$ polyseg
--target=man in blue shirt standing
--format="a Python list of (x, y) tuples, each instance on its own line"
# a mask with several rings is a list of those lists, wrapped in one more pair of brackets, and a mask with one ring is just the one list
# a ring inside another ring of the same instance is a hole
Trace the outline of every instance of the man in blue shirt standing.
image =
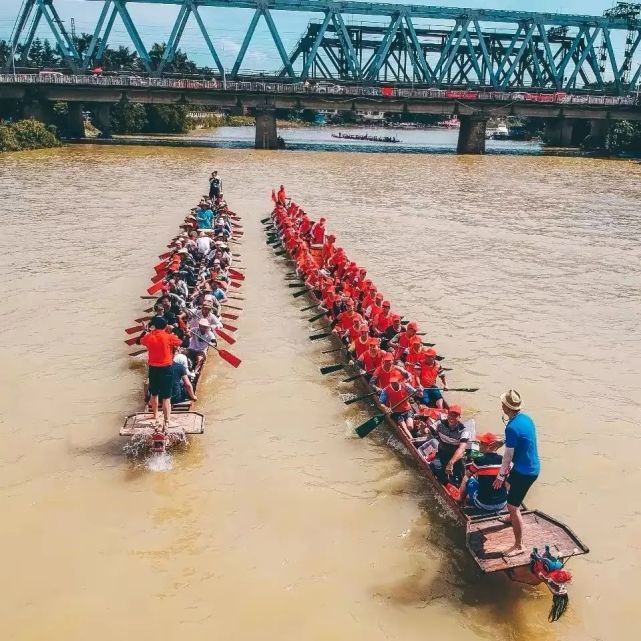
[[(515, 538), (515, 544), (503, 554), (506, 558), (526, 554), (523, 545), (523, 520), (520, 510), (520, 506), (529, 490), (538, 477), (540, 470), (540, 465), (538, 456), (535, 424), (529, 416), (521, 411), (522, 400), (520, 394), (515, 390), (510, 390), (501, 396), (502, 412), (508, 417), (505, 430), (505, 450), (501, 469), (493, 485), (494, 489), (499, 490), (505, 482), (508, 486), (507, 507)], [(510, 463), (512, 467), (510, 472)]]

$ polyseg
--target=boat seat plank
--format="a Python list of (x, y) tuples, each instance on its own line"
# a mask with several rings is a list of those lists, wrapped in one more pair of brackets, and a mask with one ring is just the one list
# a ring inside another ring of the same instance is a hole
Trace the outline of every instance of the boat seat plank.
[(588, 551), (580, 541), (568, 528), (541, 512), (533, 511), (523, 513), (524, 529), (523, 541), (525, 553), (515, 557), (505, 558), (502, 553), (513, 545), (514, 540), (512, 526), (501, 521), (498, 516), (467, 522), (467, 546), (477, 564), (484, 573), (502, 571), (521, 566), (528, 562), (531, 550), (535, 547), (542, 551), (548, 544), (552, 553), (563, 558), (576, 554), (582, 554)]
[[(172, 415), (171, 422), (176, 424), (177, 428), (169, 428), (168, 432), (183, 432), (187, 434), (200, 434), (204, 433), (204, 416), (197, 412), (183, 412)], [(152, 413), (138, 413), (127, 416), (123, 425), (120, 430), (120, 436), (131, 436), (148, 433), (151, 428)]]

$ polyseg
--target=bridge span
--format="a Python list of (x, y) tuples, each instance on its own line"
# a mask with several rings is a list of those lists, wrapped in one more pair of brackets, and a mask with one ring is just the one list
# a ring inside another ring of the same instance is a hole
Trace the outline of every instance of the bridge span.
[(91, 108), (101, 129), (110, 130), (110, 106), (123, 100), (149, 104), (189, 104), (243, 111), (250, 108), (256, 115), (256, 148), (277, 148), (276, 109), (306, 109), (348, 111), (372, 111), (439, 114), (446, 117), (457, 116), (461, 122), (457, 150), (461, 153), (484, 153), (486, 126), (488, 119), (512, 116), (545, 118), (547, 143), (566, 147), (576, 140), (573, 129), (577, 120), (590, 120), (590, 136), (596, 145), (605, 144), (609, 124), (616, 120), (641, 120), (641, 108), (637, 97), (582, 94), (570, 94), (563, 92), (514, 92), (354, 85), (348, 84), (239, 81), (193, 80), (145, 77), (70, 75), (55, 73), (32, 74), (0, 74), (0, 92), (3, 97), (18, 100), (23, 107), (23, 115), (47, 121), (54, 102), (63, 101), (70, 104), (71, 129), (79, 138), (84, 135), (83, 106)]

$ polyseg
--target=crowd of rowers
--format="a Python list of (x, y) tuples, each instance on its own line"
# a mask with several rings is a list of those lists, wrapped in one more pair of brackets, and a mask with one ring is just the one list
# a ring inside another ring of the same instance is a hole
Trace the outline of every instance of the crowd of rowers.
[[(222, 333), (221, 306), (227, 302), (227, 292), (231, 278), (230, 271), (232, 259), (229, 243), (232, 233), (232, 215), (221, 193), (203, 197), (197, 207), (193, 208), (182, 226), (183, 231), (172, 241), (165, 260), (156, 267), (155, 283), (148, 291), (159, 294), (147, 325), (137, 342), (147, 348), (149, 372), (146, 388), (146, 395), (152, 414), (151, 425), (164, 431), (175, 426), (171, 421), (172, 406), (191, 400), (196, 401), (195, 382), (206, 359), (209, 348), (217, 346), (217, 335)], [(159, 405), (163, 407), (163, 425), (159, 424)]]
[[(367, 271), (348, 258), (343, 248), (336, 245), (336, 236), (326, 233), (325, 217), (314, 222), (302, 208), (289, 199), (282, 185), (277, 194), (271, 194), (275, 204), (272, 221), (285, 248), (295, 263), (298, 274), (326, 310), (332, 329), (342, 340), (353, 362), (374, 389), (380, 402), (424, 459), (428, 461), (433, 472), (454, 499), (483, 511), (497, 512), (509, 505), (518, 507), (539, 471), (535, 440), (533, 451), (519, 454), (536, 460), (536, 472), (519, 481), (514, 470), (510, 476), (512, 482), (508, 491), (505, 482), (516, 446), (509, 443), (505, 459), (496, 451), (504, 445), (504, 437), (492, 433), (476, 434), (473, 422), (463, 423), (461, 406), (447, 403), (442, 393), (448, 389), (446, 373), (432, 344), (424, 343), (416, 321), (407, 322), (392, 310), (391, 304), (367, 275)], [(502, 395), (502, 410), (512, 422), (521, 411), (521, 398), (515, 390)], [(524, 414), (514, 423), (515, 427), (525, 422), (526, 433), (532, 420)], [(520, 537), (516, 537), (515, 549), (520, 547)]]

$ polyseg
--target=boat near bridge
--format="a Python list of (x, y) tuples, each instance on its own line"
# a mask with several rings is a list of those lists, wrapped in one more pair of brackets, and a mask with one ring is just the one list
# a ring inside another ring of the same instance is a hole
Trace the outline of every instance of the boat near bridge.
[(350, 140), (385, 143), (398, 143), (401, 141), (399, 139), (393, 136), (372, 136), (368, 134), (345, 134), (339, 131), (338, 134), (332, 134), (332, 137), (335, 138), (345, 140)]

